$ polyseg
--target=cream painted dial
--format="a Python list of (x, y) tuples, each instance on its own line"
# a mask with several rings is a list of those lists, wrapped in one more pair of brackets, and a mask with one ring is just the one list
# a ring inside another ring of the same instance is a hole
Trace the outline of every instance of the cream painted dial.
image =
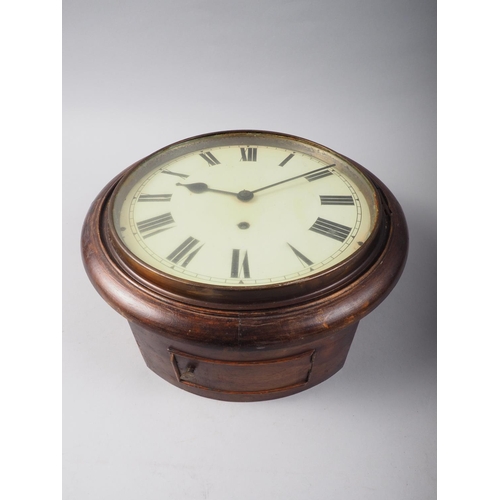
[(347, 160), (329, 150), (270, 134), (246, 134), (226, 136), (222, 133), (199, 141), (189, 141), (151, 156), (137, 165), (120, 184), (113, 203), (113, 218), (115, 229), (127, 251), (151, 268), (167, 275), (201, 284), (235, 287), (254, 287), (291, 282), (320, 273), (346, 260), (364, 245), (374, 228), (377, 216), (374, 189), (362, 173)]

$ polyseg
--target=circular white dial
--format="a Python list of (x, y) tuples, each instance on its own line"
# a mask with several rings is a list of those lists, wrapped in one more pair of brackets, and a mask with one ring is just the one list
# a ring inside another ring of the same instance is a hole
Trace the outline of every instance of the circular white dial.
[(364, 176), (341, 157), (331, 154), (315, 154), (288, 143), (244, 142), (243, 137), (240, 144), (214, 140), (208, 147), (180, 151), (164, 162), (160, 156), (139, 165), (133, 175), (122, 184), (116, 197), (113, 209), (115, 228), (123, 243), (132, 254), (149, 266), (165, 274), (203, 284), (237, 287), (251, 287), (288, 282), (313, 275), (338, 264), (353, 254), (366, 242), (375, 224), (373, 190)]

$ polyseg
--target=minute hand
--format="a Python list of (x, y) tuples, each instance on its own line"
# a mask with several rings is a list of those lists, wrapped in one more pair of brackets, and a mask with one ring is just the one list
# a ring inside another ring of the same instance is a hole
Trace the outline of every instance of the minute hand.
[(259, 188), (255, 190), (251, 191), (253, 195), (254, 194), (263, 190), (282, 184), (293, 180), (313, 174), (327, 169), (332, 167), (336, 165), (337, 164), (332, 164), (314, 170), (303, 174), (292, 177), (263, 187)]

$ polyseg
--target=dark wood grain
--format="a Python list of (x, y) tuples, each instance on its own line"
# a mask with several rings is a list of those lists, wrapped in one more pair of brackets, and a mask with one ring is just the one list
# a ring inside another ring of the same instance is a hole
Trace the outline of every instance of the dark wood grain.
[[(235, 346), (199, 345), (187, 344), (181, 340), (172, 339), (170, 335), (159, 335), (158, 331), (149, 329), (142, 325), (130, 323), (131, 328), (147, 366), (154, 372), (175, 386), (201, 396), (228, 401), (253, 401), (273, 399), (294, 394), (320, 383), (335, 374), (344, 364), (357, 327), (357, 323), (336, 331), (330, 331), (328, 336), (319, 339), (291, 344), (278, 343), (273, 346)], [(191, 377), (181, 376), (190, 372)]]

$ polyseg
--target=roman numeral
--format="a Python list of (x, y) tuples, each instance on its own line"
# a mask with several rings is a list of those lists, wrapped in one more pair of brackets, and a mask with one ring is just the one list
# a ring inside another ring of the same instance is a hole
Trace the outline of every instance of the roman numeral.
[(311, 174), (305, 176), (306, 179), (310, 182), (323, 178), (328, 176), (333, 175), (331, 171), (327, 169), (325, 169), (325, 170)]
[(321, 205), (354, 205), (354, 200), (352, 196), (348, 195), (340, 195), (336, 196), (324, 195), (320, 195)]
[(189, 175), (173, 172), (172, 172), (168, 170), (162, 170), (161, 173), (166, 174), (177, 176), (182, 178), (185, 179), (189, 177)]
[(295, 248), (290, 244), (288, 243), (289, 246), (297, 257), (304, 267), (310, 266), (314, 263), (309, 259), (303, 254)]
[(175, 222), (170, 212), (143, 221), (137, 222), (137, 227), (143, 238), (147, 238), (169, 229), (174, 226), (170, 226)]
[[(243, 273), (244, 278), (250, 278), (249, 262), (248, 257), (248, 251), (242, 251), (238, 249), (233, 249), (232, 253), (231, 270), (231, 278), (237, 278), (241, 276), (241, 273)], [(241, 256), (240, 251), (243, 255), (242, 263), (240, 265)]]
[(287, 156), (287, 157), (278, 165), (282, 167), (294, 157), (294, 154), (291, 154)]
[(169, 260), (176, 264), (181, 263), (182, 267), (186, 267), (203, 246), (203, 244), (197, 247), (200, 242), (196, 238), (188, 237), (185, 241), (174, 250), (167, 258)]
[(172, 196), (172, 194), (141, 194), (138, 199), (139, 202), (146, 202), (165, 201), (170, 201)]
[(345, 241), (351, 231), (352, 228), (318, 217), (315, 223), (309, 228), (310, 230), (323, 235), (334, 239), (341, 242)]
[(220, 163), (211, 152), (204, 152), (206, 153), (201, 153), (200, 156), (211, 166), (213, 166)]
[(257, 148), (255, 147), (242, 148), (244, 147), (240, 148), (241, 154), (241, 161), (256, 161), (257, 159)]

